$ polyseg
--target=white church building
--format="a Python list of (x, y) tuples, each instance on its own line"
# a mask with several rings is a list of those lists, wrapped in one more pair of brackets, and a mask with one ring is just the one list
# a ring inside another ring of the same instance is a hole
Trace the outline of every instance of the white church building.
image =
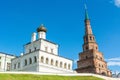
[(13, 55), (1, 52), (0, 53), (0, 72), (6, 71), (10, 71), (11, 67), (11, 59), (15, 58), (15, 56)]
[[(58, 73), (72, 73), (73, 71), (72, 69), (73, 61), (69, 59), (62, 57), (61, 58), (58, 54), (58, 46), (59, 48), (58, 44), (56, 44), (50, 41), (46, 40), (46, 32), (47, 32), (46, 28), (42, 25), (38, 28), (37, 29), (37, 34), (35, 33), (32, 34), (31, 42), (27, 44), (24, 46), (25, 50), (25, 52), (19, 57), (12, 59), (11, 71), (24, 71), (37, 72)], [(38, 40), (36, 37), (38, 34)]]

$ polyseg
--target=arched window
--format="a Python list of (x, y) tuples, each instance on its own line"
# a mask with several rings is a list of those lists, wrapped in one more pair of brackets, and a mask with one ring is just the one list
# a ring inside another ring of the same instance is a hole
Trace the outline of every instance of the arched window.
[(51, 59), (51, 65), (53, 65), (53, 59)]
[(98, 49), (96, 46), (96, 51)]
[(86, 50), (88, 50), (88, 46), (86, 46)]
[(49, 61), (47, 57), (46, 59), (46, 63), (47, 65)]
[(44, 63), (44, 57), (42, 55), (41, 59), (41, 63)]
[(51, 49), (51, 53), (53, 53), (53, 49)]
[(58, 66), (58, 61), (56, 61), (55, 66)]
[(14, 64), (14, 69), (16, 69), (16, 64)]
[(32, 60), (33, 59), (29, 58), (29, 64), (32, 64)]
[(60, 62), (60, 66), (62, 69), (62, 62)]
[(20, 61), (18, 64), (18, 68), (20, 68)]
[(69, 70), (71, 66), (69, 65), (71, 64), (68, 64), (68, 68)]
[(101, 67), (100, 63), (99, 66), (100, 67)]
[(92, 40), (92, 37), (90, 35), (90, 40)]
[(25, 62), (24, 60), (25, 63), (25, 67), (27, 64), (27, 60), (25, 58)]
[(48, 52), (48, 47), (45, 47), (45, 51)]
[(35, 55), (34, 57), (34, 61), (36, 64), (37, 61), (37, 57)]
[(34, 48), (35, 52), (37, 49), (35, 46)]
[(32, 52), (30, 48), (29, 51), (30, 54)]
[(103, 64), (102, 67), (103, 68), (104, 68)]
[(64, 63), (64, 67), (66, 70), (67, 65), (68, 64)]

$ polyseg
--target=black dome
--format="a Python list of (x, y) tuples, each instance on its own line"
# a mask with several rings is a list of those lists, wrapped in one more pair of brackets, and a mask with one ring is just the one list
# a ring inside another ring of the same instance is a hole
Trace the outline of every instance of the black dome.
[(41, 24), (41, 25), (38, 29), (37, 27), (37, 32), (38, 32), (42, 31), (47, 32), (47, 31), (43, 24)]

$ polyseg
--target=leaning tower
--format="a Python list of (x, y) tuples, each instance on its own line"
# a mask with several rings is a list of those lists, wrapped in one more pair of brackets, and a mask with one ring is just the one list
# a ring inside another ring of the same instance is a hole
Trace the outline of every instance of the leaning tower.
[(88, 15), (87, 8), (85, 10), (85, 21), (84, 19), (85, 25), (85, 34), (83, 38), (84, 40), (84, 42), (82, 46), (83, 50), (83, 52), (79, 53), (79, 60), (77, 62), (77, 67), (76, 71), (79, 73), (92, 73), (104, 75), (108, 76), (112, 76), (110, 75), (112, 74), (110, 70), (108, 70), (107, 65), (107, 64), (104, 60), (103, 54), (100, 52), (99, 53), (98, 44), (96, 42), (95, 37), (92, 31), (91, 25), (90, 24), (90, 20)]

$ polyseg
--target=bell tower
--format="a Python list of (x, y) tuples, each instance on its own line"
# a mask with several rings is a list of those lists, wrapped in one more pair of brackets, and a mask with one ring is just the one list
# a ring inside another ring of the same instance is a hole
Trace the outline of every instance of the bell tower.
[(90, 21), (88, 14), (87, 8), (85, 4), (85, 21), (84, 19), (85, 27), (85, 33), (83, 38), (84, 42), (82, 48), (83, 48), (83, 52), (79, 53), (79, 60), (77, 62), (77, 67), (76, 71), (79, 73), (93, 73), (103, 75), (110, 76), (112, 75), (110, 70), (108, 70), (107, 65), (107, 64), (104, 60), (103, 54), (100, 52), (99, 52), (98, 48), (98, 44), (96, 42), (95, 36), (93, 34), (91, 26)]

